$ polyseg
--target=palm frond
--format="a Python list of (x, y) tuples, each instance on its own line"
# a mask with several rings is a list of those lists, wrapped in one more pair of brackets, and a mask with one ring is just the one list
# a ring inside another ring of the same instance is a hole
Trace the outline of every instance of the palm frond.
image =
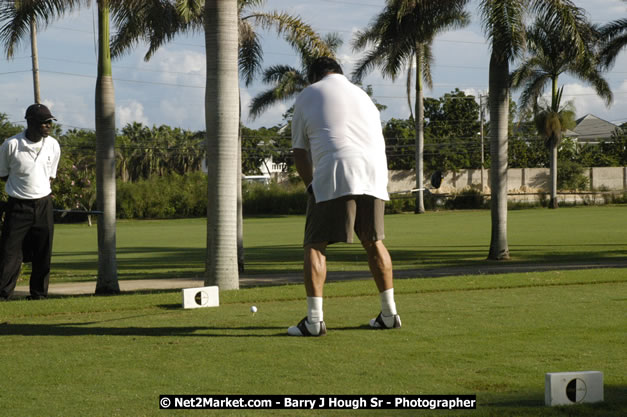
[(626, 18), (613, 21), (600, 28), (601, 48), (600, 54), (602, 66), (607, 69), (613, 66), (616, 59), (620, 51), (624, 49), (627, 44), (627, 18)]
[(201, 31), (203, 27), (203, 11), (197, 7), (182, 14), (181, 11), (184, 4), (191, 4), (193, 8), (196, 2), (191, 1), (185, 1), (174, 4), (168, 1), (152, 0), (141, 1), (135, 0), (128, 0), (119, 6), (115, 5), (112, 9), (113, 21), (118, 30), (114, 36), (111, 43), (112, 56), (117, 57), (127, 52), (141, 41), (148, 43), (148, 50), (143, 59), (148, 61), (161, 46), (170, 41), (179, 33), (187, 33)]
[(570, 0), (533, 0), (531, 3), (531, 11), (537, 14), (547, 27), (548, 33), (560, 33), (563, 38), (569, 40), (579, 54), (584, 54), (589, 46), (588, 40), (591, 36), (591, 31), (592, 27), (587, 20), (584, 9), (578, 7)]
[(505, 61), (510, 61), (525, 47), (525, 36), (524, 17), (529, 1), (525, 0), (511, 0), (507, 1), (481, 0), (481, 10), (483, 27), (490, 41), (492, 49), (493, 56)]
[(7, 58), (12, 58), (21, 41), (25, 39), (29, 39), (31, 19), (34, 19), (37, 25), (44, 28), (53, 21), (59, 18), (65, 14), (79, 8), (81, 0), (49, 0), (45, 1), (37, 0), (22, 0), (20, 1), (6, 1), (0, 2), (0, 22), (5, 22), (0, 28), (0, 42), (4, 45)]
[(256, 13), (246, 17), (242, 17), (242, 19), (252, 19), (264, 29), (274, 29), (278, 35), (283, 37), (291, 46), (297, 49), (306, 48), (310, 51), (314, 51), (319, 56), (333, 56), (332, 50), (329, 50), (328, 46), (313, 29), (311, 26), (305, 23), (297, 16), (293, 16), (287, 13), (275, 11), (267, 13)]
[(521, 109), (527, 110), (535, 103), (536, 103), (543, 93), (546, 86), (551, 79), (550, 74), (542, 71), (536, 71), (534, 70), (526, 77), (524, 87), (519, 100)]
[(423, 79), (429, 89), (433, 89), (433, 83), (431, 67), (434, 60), (432, 48), (432, 42), (429, 42), (423, 45)]
[[(279, 83), (288, 74), (300, 73), (301, 72), (291, 66), (287, 65), (275, 65), (269, 67), (264, 71), (262, 80), (264, 84)], [(307, 77), (303, 77), (304, 80)]]
[(288, 66), (278, 66), (270, 68), (264, 72), (264, 78), (275, 82), (274, 86), (254, 97), (249, 108), (249, 117), (254, 120), (269, 108), (279, 102), (288, 100), (292, 98), (306, 87), (307, 83), (305, 74), (295, 69)]
[(355, 64), (355, 68), (351, 74), (352, 81), (356, 83), (360, 83), (366, 75), (370, 72), (375, 68), (381, 64), (384, 58), (382, 51), (374, 49), (369, 52)]
[(261, 42), (253, 27), (246, 21), (239, 20), (239, 71), (245, 82), (246, 86), (250, 85), (255, 77), (260, 71), (263, 58), (263, 54)]

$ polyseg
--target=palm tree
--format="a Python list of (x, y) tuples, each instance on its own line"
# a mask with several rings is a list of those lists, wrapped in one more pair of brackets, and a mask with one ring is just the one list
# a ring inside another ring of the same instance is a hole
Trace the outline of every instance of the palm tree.
[(112, 75), (110, 50), (109, 13), (110, 0), (98, 0), (98, 67), (95, 93), (96, 127), (96, 164), (97, 204), (98, 210), (103, 213), (98, 222), (98, 252), (99, 256), (96, 294), (114, 294), (120, 292), (117, 274), (116, 247), (116, 187), (115, 138), (116, 134), (115, 119), (115, 99)]
[(600, 54), (601, 58), (601, 62), (604, 68), (609, 68), (613, 65), (618, 54), (627, 44), (627, 18), (623, 18), (611, 22), (605, 25), (600, 28), (601, 42), (601, 49)]
[(562, 138), (562, 132), (568, 129), (572, 129), (576, 125), (574, 108), (570, 102), (563, 107), (560, 106), (563, 90), (563, 86), (558, 90), (550, 105), (540, 106), (536, 106), (534, 121), (538, 132), (544, 138), (546, 147), (550, 150), (551, 156), (550, 164), (551, 170), (551, 197), (550, 208), (558, 208), (557, 195), (557, 150)]
[(205, 285), (217, 285), (222, 289), (239, 289), (237, 254), (237, 195), (236, 191), (237, 179), (236, 175), (237, 169), (239, 122), (238, 63), (238, 34), (237, 30), (238, 14), (236, 1), (206, 0), (204, 17), (207, 72), (205, 107), (205, 115), (207, 134), (208, 199), (210, 203), (207, 208), (207, 249)]
[[(594, 52), (594, 43), (597, 38), (597, 34), (593, 27), (585, 20), (581, 21), (579, 30), (586, 42), (586, 48), (582, 50), (573, 47), (571, 39), (564, 37), (560, 28), (552, 25), (543, 19), (537, 19), (532, 27), (527, 30), (527, 42), (530, 53), (512, 74), (512, 88), (523, 88), (520, 103), (523, 110), (530, 109), (537, 101), (547, 84), (551, 83), (552, 88), (551, 97), (551, 105), (543, 112), (544, 116), (552, 114), (548, 119), (554, 124), (560, 121), (560, 102), (562, 90), (558, 85), (558, 77), (563, 73), (568, 73), (593, 85), (598, 95), (605, 99), (607, 106), (612, 101), (612, 93), (608, 83), (601, 75)], [(551, 157), (551, 195), (550, 208), (557, 208), (557, 155), (559, 140), (555, 134), (564, 130), (561, 126), (554, 125), (551, 130), (553, 139), (546, 143), (550, 145)], [(539, 132), (544, 133), (545, 125)]]
[(560, 27), (565, 38), (571, 39), (573, 48), (583, 52), (586, 48), (585, 38), (580, 31), (584, 17), (582, 11), (569, 0), (481, 0), (480, 5), (484, 29), (491, 43), (491, 54), (489, 68), (489, 93), (491, 170), (490, 174), (491, 188), (491, 241), (488, 259), (497, 260), (509, 259), (509, 251), (507, 239), (507, 194), (509, 91), (510, 84), (509, 63), (524, 49), (526, 32), (524, 24), (526, 11), (539, 16), (553, 26)]
[(380, 67), (384, 75), (395, 81), (404, 67), (408, 73), (407, 82), (407, 96), (410, 103), (412, 63), (416, 63), (415, 105), (416, 159), (416, 187), (418, 191), (416, 203), (416, 213), (424, 213), (423, 182), (424, 123), (423, 82), (430, 88), (432, 87), (431, 69), (432, 61), (431, 46), (435, 36), (446, 29), (465, 26), (469, 21), (469, 14), (463, 10), (468, 0), (389, 0), (386, 7), (373, 21), (369, 28), (357, 33), (353, 47), (357, 51), (373, 46), (364, 58), (359, 61), (352, 75), (355, 82), (360, 82), (367, 73), (376, 67)]
[[(98, 223), (98, 274), (96, 293), (119, 293), (119, 288), (115, 255), (115, 155), (114, 147), (115, 133), (115, 102), (111, 72), (111, 66), (109, 50), (109, 5), (113, 3), (123, 5), (125, 0), (97, 0), (99, 21), (98, 25), (99, 35), (98, 74), (96, 84), (96, 146), (97, 180), (97, 207), (104, 213)], [(89, 0), (23, 0), (3, 2), (0, 11), (0, 20), (6, 21), (0, 30), (0, 39), (5, 46), (8, 56), (12, 55), (15, 47), (24, 36), (33, 20), (46, 24), (79, 7), (83, 4), (89, 4)]]
[[(140, 40), (146, 41), (149, 46), (144, 59), (149, 60), (160, 46), (171, 40), (177, 34), (204, 30), (206, 38), (209, 30), (216, 29), (208, 25), (208, 14), (207, 7), (211, 5), (213, 13), (227, 5), (218, 4), (228, 2), (179, 0), (164, 1), (156, 0), (127, 0), (126, 7), (113, 14), (119, 30), (112, 44), (115, 57), (127, 51)], [(239, 39), (238, 60), (239, 72), (248, 86), (260, 70), (263, 56), (260, 39), (255, 31), (254, 25), (267, 29), (272, 28), (290, 44), (296, 47), (305, 47), (328, 54), (327, 47), (309, 25), (304, 24), (301, 20), (286, 13), (250, 11), (250, 8), (264, 4), (265, 0), (237, 0), (236, 7)], [(238, 284), (238, 275), (224, 272), (228, 269), (214, 268), (216, 262), (225, 261), (210, 258), (217, 256), (225, 258), (230, 257), (229, 244), (225, 239), (213, 235), (230, 229), (231, 225), (227, 220), (217, 222), (217, 213), (226, 213), (221, 207), (208, 207), (207, 262), (206, 283), (219, 282), (221, 288), (236, 288)], [(215, 138), (207, 125), (207, 166), (212, 170), (216, 167), (227, 170), (230, 165), (227, 161), (216, 161), (220, 157), (215, 151), (216, 143), (209, 143)], [(213, 179), (211, 170), (209, 176), (209, 187), (221, 187), (219, 180), (227, 177), (226, 171), (219, 171)], [(238, 164), (239, 157), (237, 153), (233, 156), (236, 160), (235, 169), (229, 174), (236, 178), (241, 177), (241, 160)], [(222, 204), (211, 198), (221, 194), (219, 190), (209, 191), (209, 206)], [(237, 192), (237, 183), (224, 192)], [(216, 249), (208, 245), (224, 245)], [(228, 153), (221, 156), (231, 158), (232, 154)], [(244, 259), (241, 249), (239, 258)], [(207, 119), (208, 123), (215, 120)], [(207, 51), (208, 58), (211, 51)], [(234, 242), (238, 239), (234, 235)]]

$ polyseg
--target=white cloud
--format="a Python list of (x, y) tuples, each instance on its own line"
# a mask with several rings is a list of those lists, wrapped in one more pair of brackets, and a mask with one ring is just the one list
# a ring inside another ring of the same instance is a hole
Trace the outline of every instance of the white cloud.
[(149, 125), (149, 121), (148, 117), (144, 113), (144, 108), (142, 104), (136, 101), (132, 100), (124, 105), (117, 106), (116, 113), (117, 117), (116, 118), (118, 127), (122, 127), (128, 124), (135, 122), (141, 123), (145, 125)]
[(159, 101), (159, 120), (158, 124), (165, 124), (174, 127), (180, 127), (191, 130), (205, 130), (205, 117), (204, 90), (197, 93), (195, 89), (193, 94), (182, 96), (170, 96)]
[(563, 100), (573, 101), (578, 119), (588, 114), (592, 114), (602, 119), (618, 124), (625, 120), (625, 115), (624, 110), (627, 106), (627, 98), (624, 94), (617, 94), (617, 91), (627, 91), (627, 81), (614, 91), (614, 101), (610, 107), (606, 106), (604, 100), (597, 95), (593, 87), (580, 85), (576, 83), (566, 84), (564, 86)]
[(159, 63), (159, 68), (162, 72), (161, 76), (161, 80), (165, 82), (176, 82), (187, 85), (204, 85), (206, 70), (206, 61), (204, 52), (198, 52), (186, 50), (174, 50), (170, 48), (162, 48), (155, 56), (153, 60)]

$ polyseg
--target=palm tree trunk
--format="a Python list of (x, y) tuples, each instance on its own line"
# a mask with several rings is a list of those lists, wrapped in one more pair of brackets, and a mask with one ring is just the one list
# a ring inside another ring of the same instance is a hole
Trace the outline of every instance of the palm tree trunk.
[(424, 202), (424, 195), (423, 191), (424, 187), (424, 112), (423, 89), (423, 49), (422, 45), (417, 45), (415, 54), (416, 58), (416, 97), (415, 108), (416, 118), (415, 122), (416, 140), (415, 160), (416, 174), (416, 187), (418, 190), (416, 198), (416, 202), (415, 213), (425, 213)]
[(550, 201), (549, 208), (555, 209), (558, 208), (557, 189), (557, 183), (558, 145), (556, 140), (555, 143), (551, 143), (550, 156), (551, 154), (550, 168), (551, 190), (551, 196)]
[[(549, 208), (558, 209), (557, 190), (557, 161), (558, 145), (557, 140), (551, 142), (550, 147), (550, 152), (551, 156), (550, 165), (551, 189), (551, 194)], [(552, 104), (551, 108), (553, 112), (558, 113), (559, 111), (559, 103), (557, 98), (558, 94), (558, 77), (552, 77)]]
[(237, 160), (237, 173), (236, 171), (237, 179), (237, 245), (238, 267), (238, 272), (243, 273), (245, 269), (245, 257), (243, 237), (243, 211), (242, 188), (242, 150), (241, 119), (241, 94), (238, 94), (239, 110), (238, 137), (238, 145), (237, 149), (238, 153)]
[(488, 259), (495, 260), (502, 260), (509, 259), (509, 252), (507, 238), (507, 203), (508, 135), (509, 101), (509, 64), (507, 60), (500, 57), (505, 55), (493, 50), (490, 62), (489, 77), (490, 141), (491, 162), (490, 173), (491, 195), (491, 241)]
[(239, 119), (238, 74), (238, 13), (236, 0), (206, 0), (205, 5), (205, 34), (207, 73), (205, 104), (205, 113), (207, 137), (208, 195), (207, 222), (207, 249), (205, 279), (205, 285), (217, 285), (222, 290), (235, 289), (239, 288), (239, 279), (237, 257), (237, 156)]
[(37, 41), (36, 22), (35, 17), (31, 16), (30, 20), (31, 40), (32, 66), (33, 77), (34, 97), (34, 103), (41, 103), (39, 74), (38, 57)]
[(116, 193), (115, 170), (115, 99), (113, 86), (109, 45), (109, 13), (108, 0), (98, 0), (99, 31), (98, 73), (95, 92), (96, 122), (96, 152), (97, 202), (98, 210), (103, 212), (98, 222), (98, 273), (96, 289), (96, 294), (114, 294), (120, 292), (117, 274), (116, 255)]

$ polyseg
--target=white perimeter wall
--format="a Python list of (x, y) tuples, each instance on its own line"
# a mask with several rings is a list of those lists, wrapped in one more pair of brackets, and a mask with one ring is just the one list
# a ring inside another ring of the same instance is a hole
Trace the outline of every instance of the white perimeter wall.
[[(513, 168), (508, 170), (508, 193), (528, 193), (549, 192), (550, 176), (548, 168)], [(588, 178), (593, 190), (627, 191), (627, 167), (596, 167), (594, 168), (585, 168), (584, 173)], [(457, 173), (448, 172), (444, 177), (441, 185), (437, 192), (442, 193), (456, 193), (472, 187), (481, 188), (481, 170), (463, 170)], [(389, 193), (407, 192), (416, 188), (414, 171), (390, 171), (388, 189)], [(489, 192), (489, 168), (483, 171), (484, 192)], [(430, 188), (430, 172), (425, 172), (425, 188)]]

